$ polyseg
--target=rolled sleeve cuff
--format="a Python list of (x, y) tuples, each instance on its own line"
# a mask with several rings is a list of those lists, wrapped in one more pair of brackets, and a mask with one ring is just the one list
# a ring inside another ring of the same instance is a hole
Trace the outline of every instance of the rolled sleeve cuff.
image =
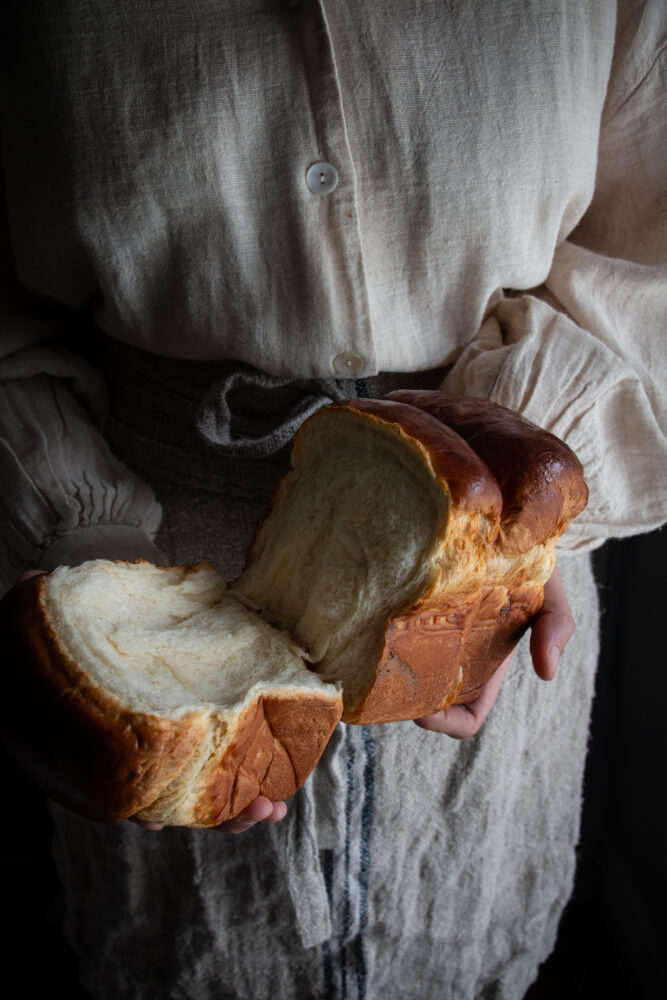
[(503, 303), (446, 377), (443, 388), (450, 393), (488, 398), (515, 411), (558, 436), (570, 446), (582, 462), (590, 494), (588, 506), (570, 526), (558, 545), (560, 551), (578, 552), (593, 549), (610, 537), (621, 537), (659, 527), (665, 517), (664, 478), (667, 471), (667, 445), (645, 384), (631, 367), (595, 337), (539, 300), (527, 296)]

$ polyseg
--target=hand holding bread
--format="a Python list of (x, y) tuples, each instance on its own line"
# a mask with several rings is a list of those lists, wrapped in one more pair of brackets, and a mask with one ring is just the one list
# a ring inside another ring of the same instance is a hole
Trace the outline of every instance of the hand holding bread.
[(294, 440), (293, 463), (252, 543), (245, 572), (228, 589), (211, 566), (158, 568), (146, 563), (115, 564), (99, 560), (30, 580), (6, 597), (2, 613), (13, 640), (2, 726), (13, 753), (47, 794), (91, 819), (114, 820), (137, 814), (147, 822), (209, 827), (235, 818), (261, 794), (273, 800), (291, 796), (315, 766), (339, 718), (357, 724), (432, 716), (454, 703), (473, 703), (540, 608), (544, 585), (553, 569), (555, 542), (587, 501), (579, 461), (561, 442), (506, 410), (480, 400), (453, 400), (439, 393), (402, 393), (382, 401), (358, 400), (325, 408), (305, 423)]
[[(544, 598), (542, 606), (530, 623), (531, 632), (530, 647), (533, 666), (536, 674), (544, 681), (552, 680), (555, 676), (559, 658), (574, 632), (574, 622), (572, 612), (556, 565), (544, 588)], [(416, 724), (427, 730), (444, 734), (457, 739), (468, 739), (478, 732), (494, 704), (502, 683), (509, 669), (513, 656), (513, 651), (504, 660), (473, 701), (462, 704), (454, 704), (443, 710), (416, 720)]]

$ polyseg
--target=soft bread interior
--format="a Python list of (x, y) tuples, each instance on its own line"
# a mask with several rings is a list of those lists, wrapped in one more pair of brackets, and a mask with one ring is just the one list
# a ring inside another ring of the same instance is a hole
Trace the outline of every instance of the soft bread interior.
[(44, 597), (45, 607), (62, 647), (89, 677), (131, 710), (173, 718), (207, 707), (221, 719), (238, 713), (261, 690), (320, 691), (330, 697), (332, 688), (304, 666), (302, 653), (290, 638), (264, 622), (228, 593), (224, 582), (211, 565), (203, 563), (191, 568), (157, 567), (145, 562), (119, 563), (97, 560), (76, 567), (56, 569), (47, 580)]
[(555, 538), (545, 543), (533, 546), (517, 556), (506, 556), (496, 550), (490, 553), (487, 565), (485, 582), (489, 585), (503, 584), (510, 590), (528, 580), (537, 585), (544, 585), (551, 575), (556, 561), (555, 548), (557, 539)]
[(371, 683), (383, 645), (386, 622), (394, 611), (405, 608), (440, 576), (441, 568), (434, 557), (446, 528), (449, 511), (448, 495), (435, 477), (425, 454), (388, 424), (361, 419), (349, 412), (332, 410), (317, 417), (301, 429), (293, 455), (293, 470), (281, 483), (271, 513), (259, 531), (250, 555), (249, 567), (237, 583), (234, 591), (272, 622), (289, 631), (307, 649), (323, 677), (342, 680), (346, 706), (360, 700)]

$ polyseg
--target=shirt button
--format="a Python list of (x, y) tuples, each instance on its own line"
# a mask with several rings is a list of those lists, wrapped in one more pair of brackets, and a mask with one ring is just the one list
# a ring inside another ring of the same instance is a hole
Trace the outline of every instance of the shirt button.
[(308, 169), (306, 175), (306, 182), (309, 189), (312, 193), (319, 195), (326, 195), (335, 189), (338, 183), (338, 174), (335, 168), (329, 163), (323, 161), (319, 161), (312, 164)]
[(343, 352), (334, 358), (332, 364), (335, 373), (342, 376), (353, 377), (360, 373), (364, 367), (364, 359), (355, 353), (347, 352)]

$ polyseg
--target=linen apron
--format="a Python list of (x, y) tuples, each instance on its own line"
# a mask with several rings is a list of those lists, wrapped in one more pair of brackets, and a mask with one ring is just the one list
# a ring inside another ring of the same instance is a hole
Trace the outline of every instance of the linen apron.
[[(495, 705), (477, 737), (460, 742), (407, 722), (372, 726), (338, 726), (316, 770), (288, 804), (288, 815), (280, 824), (258, 824), (242, 835), (172, 828), (153, 833), (127, 821), (113, 826), (85, 821), (54, 805), (54, 854), (64, 889), (66, 936), (80, 956), (81, 979), (95, 1000), (348, 1000), (472, 1000), (477, 997), (520, 1000), (554, 944), (559, 918), (572, 889), (589, 716), (597, 657), (597, 599), (588, 556), (561, 558), (561, 573), (577, 619), (577, 630), (562, 659), (556, 679), (547, 685), (534, 676), (526, 641), (521, 643)], [(208, 558), (228, 581), (239, 573), (249, 539), (290, 459), (284, 442), (304, 415), (333, 396), (378, 395), (400, 386), (436, 387), (443, 373), (424, 373), (336, 383), (269, 379), (237, 364), (174, 362), (99, 338), (96, 358), (109, 380), (112, 405), (106, 433), (115, 454), (153, 486), (164, 512), (156, 542), (168, 563), (191, 563)]]

